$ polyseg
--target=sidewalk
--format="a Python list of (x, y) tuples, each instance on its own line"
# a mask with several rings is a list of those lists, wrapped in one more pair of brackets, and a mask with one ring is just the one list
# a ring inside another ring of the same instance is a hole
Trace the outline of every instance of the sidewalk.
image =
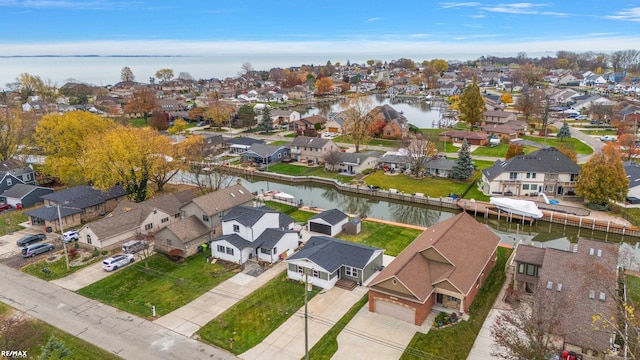
[(286, 268), (285, 262), (280, 262), (257, 277), (253, 277), (244, 273), (240, 273), (225, 281), (188, 304), (154, 321), (154, 323), (185, 336), (190, 337), (202, 327), (248, 295), (263, 285), (283, 272)]

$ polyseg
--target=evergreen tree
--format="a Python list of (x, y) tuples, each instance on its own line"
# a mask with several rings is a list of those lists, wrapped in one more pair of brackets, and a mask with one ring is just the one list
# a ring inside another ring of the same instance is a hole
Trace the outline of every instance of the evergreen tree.
[(481, 122), (483, 118), (483, 114), (485, 110), (485, 102), (478, 85), (476, 77), (474, 75), (473, 83), (466, 88), (460, 98), (459, 108), (460, 112), (460, 119), (465, 122), (472, 125)]
[(256, 122), (256, 115), (254, 109), (249, 105), (245, 104), (239, 108), (236, 116), (242, 126), (246, 127), (250, 129)]
[(272, 119), (269, 106), (267, 106), (263, 109), (262, 114), (262, 118), (261, 122), (258, 126), (259, 131), (270, 132), (273, 130), (273, 119)]
[(41, 348), (42, 352), (38, 359), (41, 360), (60, 359), (71, 358), (73, 355), (73, 351), (67, 347), (65, 343), (61, 340), (55, 337), (56, 336), (51, 336), (46, 344)]
[(571, 137), (570, 129), (568, 123), (565, 121), (562, 126), (557, 135), (557, 138), (561, 140), (559, 141), (563, 141), (565, 139), (570, 139)]
[(465, 180), (471, 177), (475, 169), (474, 165), (473, 165), (468, 143), (464, 140), (461, 148), (458, 153), (458, 157), (450, 175), (451, 178), (457, 180)]
[(628, 191), (629, 183), (622, 161), (617, 149), (611, 145), (606, 145), (601, 151), (593, 155), (580, 171), (576, 188), (576, 194), (584, 198), (591, 203), (607, 206), (612, 201), (624, 201)]

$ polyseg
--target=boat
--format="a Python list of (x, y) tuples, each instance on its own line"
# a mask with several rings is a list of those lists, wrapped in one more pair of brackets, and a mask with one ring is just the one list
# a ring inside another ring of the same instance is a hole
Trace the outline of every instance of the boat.
[(294, 196), (283, 192), (277, 191), (275, 191), (270, 195), (275, 199), (283, 200), (287, 201), (291, 200), (295, 198)]
[(527, 200), (522, 200), (500, 197), (490, 197), (490, 203), (496, 206), (500, 210), (509, 213), (533, 218), (534, 219), (539, 219), (543, 217), (543, 214), (541, 210), (539, 210), (537, 205), (535, 202)]

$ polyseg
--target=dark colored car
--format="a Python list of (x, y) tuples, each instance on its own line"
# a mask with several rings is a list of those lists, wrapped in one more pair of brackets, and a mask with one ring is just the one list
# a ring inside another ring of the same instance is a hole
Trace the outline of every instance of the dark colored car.
[(17, 240), (16, 244), (20, 247), (25, 247), (36, 242), (42, 241), (42, 240), (46, 239), (46, 235), (44, 234), (35, 234), (31, 235), (28, 235), (23, 237), (18, 240)]
[(0, 212), (5, 211), (11, 209), (11, 205), (9, 204), (3, 204), (1, 205), (0, 206)]

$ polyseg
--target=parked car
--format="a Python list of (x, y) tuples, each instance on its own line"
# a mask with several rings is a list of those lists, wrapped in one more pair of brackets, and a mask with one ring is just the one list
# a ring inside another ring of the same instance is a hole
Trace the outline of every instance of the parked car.
[(586, 115), (578, 115), (578, 116), (574, 118), (577, 120), (587, 120), (588, 118), (588, 116)]
[(1, 205), (0, 206), (0, 212), (5, 211), (11, 209), (11, 205), (6, 203)]
[(601, 125), (605, 122), (598, 120), (592, 120), (594, 119), (590, 120), (590, 124), (593, 125)]
[(33, 244), (26, 247), (22, 249), (22, 257), (32, 257), (39, 254), (46, 252), (51, 251), (55, 248), (53, 245), (49, 243), (40, 243), (36, 244)]
[(119, 254), (108, 258), (103, 261), (103, 269), (106, 271), (112, 271), (131, 263), (133, 263), (135, 259), (133, 254)]
[(141, 240), (131, 240), (131, 241), (124, 243), (121, 247), (122, 251), (127, 254), (134, 254), (139, 251), (148, 248), (149, 245), (147, 241)]
[(18, 240), (17, 240), (16, 244), (20, 247), (26, 247), (36, 242), (42, 241), (42, 240), (46, 239), (46, 235), (44, 234), (31, 234), (33, 235), (28, 235), (23, 237)]
[(79, 235), (77, 230), (73, 230), (63, 233), (63, 240), (65, 243), (69, 243), (73, 241), (78, 241), (79, 239)]
[(603, 142), (613, 142), (617, 141), (617, 136), (611, 135), (603, 135), (605, 136), (601, 136), (600, 139)]

